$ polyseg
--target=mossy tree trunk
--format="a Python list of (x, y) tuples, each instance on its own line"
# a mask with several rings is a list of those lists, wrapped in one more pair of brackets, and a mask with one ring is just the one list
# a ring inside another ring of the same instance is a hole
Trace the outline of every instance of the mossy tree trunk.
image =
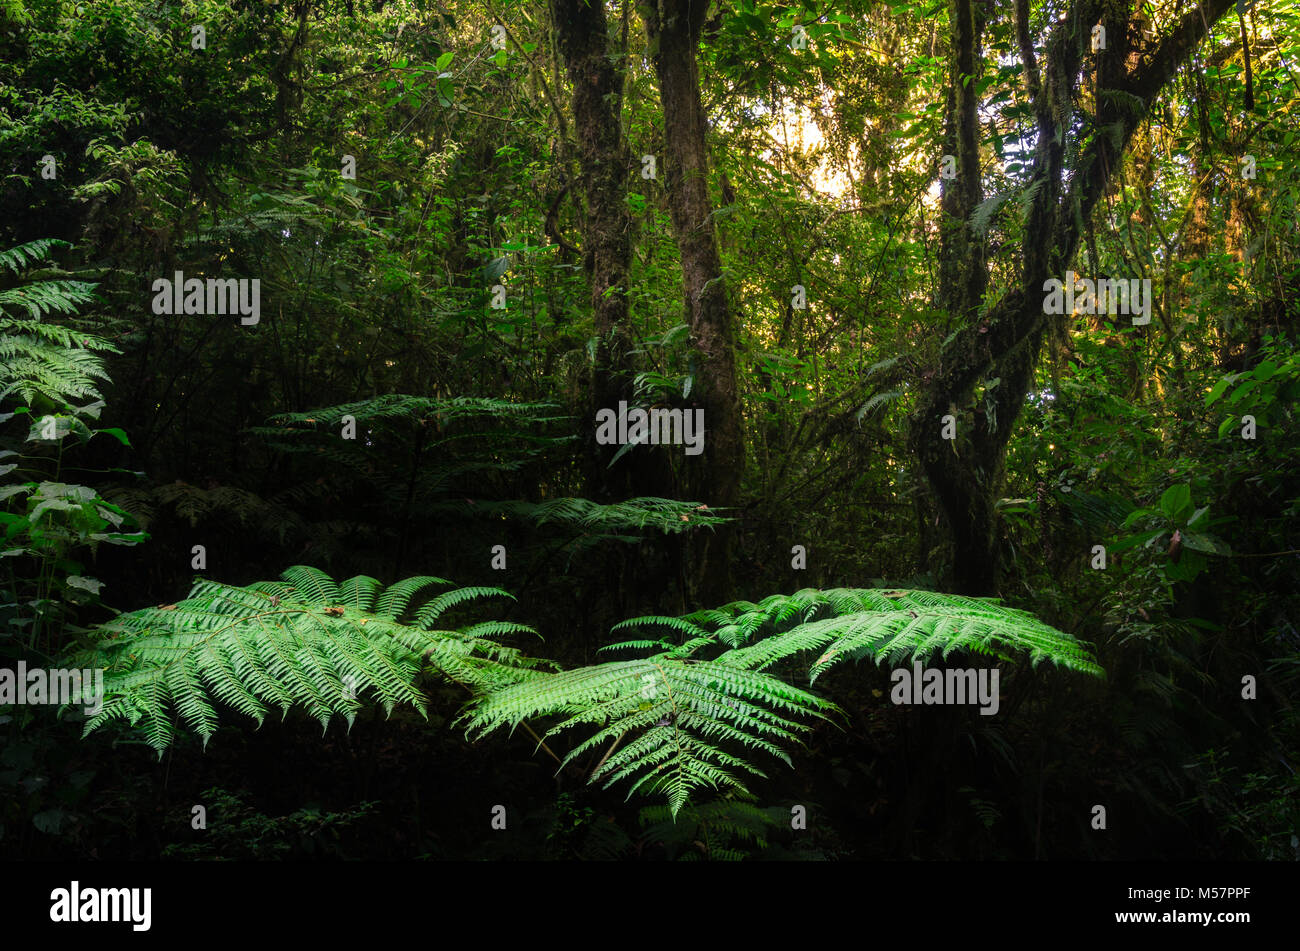
[[(680, 254), (686, 310), (693, 345), (701, 356), (696, 386), (706, 419), (703, 470), (698, 489), (711, 507), (734, 507), (738, 504), (744, 461), (743, 426), (736, 365), (736, 340), (734, 320), (723, 275), (708, 186), (706, 119), (701, 99), (696, 53), (709, 4), (703, 0), (647, 0), (639, 4), (659, 85), (664, 117), (666, 154), (664, 164), (668, 205)], [(702, 539), (697, 556), (697, 578), (710, 603), (730, 595), (729, 565), (733, 531), (723, 528)]]
[(631, 160), (621, 132), (622, 78), (617, 58), (624, 52), (611, 47), (604, 5), (598, 0), (551, 0), (551, 15), (557, 44), (570, 80), (574, 131), (583, 186), (583, 265), (591, 284), (591, 301), (596, 344), (582, 429), (586, 446), (588, 492), (599, 501), (613, 501), (627, 495), (628, 464), (621, 462), (611, 469), (609, 463), (618, 446), (599, 446), (595, 440), (595, 412), (602, 407), (613, 408), (629, 394), (631, 379), (628, 286), (632, 249), (632, 223), (625, 195)]
[[(1025, 223), (1018, 281), (987, 300), (987, 238), (970, 230), (968, 218), (980, 200), (978, 83), (984, 5), (976, 0), (949, 0), (951, 48), (947, 130), (949, 153), (956, 159), (957, 179), (945, 183), (936, 304), (955, 318), (959, 328), (943, 350), (911, 422), (909, 442), (939, 500), (952, 540), (953, 587), (962, 594), (996, 593), (1000, 550), (995, 502), (1002, 483), (1007, 442), (1034, 378), (1049, 317), (1043, 311), (1044, 281), (1061, 278), (1074, 260), (1086, 222), (1113, 179), (1132, 137), (1159, 92), (1234, 0), (1207, 0), (1183, 12), (1152, 48), (1137, 50), (1143, 28), (1129, 0), (1076, 0), (1048, 31), (1041, 71), (1030, 28), (1028, 0), (1015, 0), (1016, 29), (1027, 90), (1037, 120), (1032, 176), (1023, 196)], [(1096, 89), (1094, 114), (1076, 117), (1077, 93), (1090, 87)], [(943, 439), (942, 416), (956, 416), (957, 439)], [(1093, 26), (1105, 26), (1106, 48), (1091, 50)]]

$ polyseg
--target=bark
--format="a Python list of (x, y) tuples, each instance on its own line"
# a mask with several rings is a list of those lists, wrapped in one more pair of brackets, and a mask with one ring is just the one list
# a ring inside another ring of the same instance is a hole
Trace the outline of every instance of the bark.
[(597, 344), (584, 420), (589, 493), (599, 501), (616, 501), (628, 495), (631, 453), (610, 469), (609, 463), (618, 446), (599, 446), (595, 441), (594, 415), (600, 407), (616, 408), (620, 399), (627, 399), (631, 381), (628, 288), (631, 255), (631, 219), (625, 196), (630, 159), (621, 134), (622, 78), (611, 52), (604, 6), (601, 0), (551, 0), (551, 12), (558, 50), (565, 62), (572, 89), (572, 106), (585, 201), (583, 264), (591, 284), (591, 300)]
[[(659, 84), (665, 123), (666, 156), (663, 163), (669, 209), (680, 254), (685, 304), (692, 341), (702, 360), (696, 383), (705, 418), (704, 468), (699, 489), (710, 507), (734, 507), (738, 504), (744, 460), (743, 428), (737, 376), (735, 330), (722, 270), (707, 181), (706, 120), (701, 100), (696, 52), (708, 6), (707, 0), (645, 0), (639, 6)], [(705, 538), (700, 555), (700, 579), (710, 601), (729, 594), (729, 552), (733, 532), (723, 528)]]
[[(1127, 0), (1076, 0), (1050, 30), (1041, 74), (1028, 27), (1028, 0), (1016, 0), (1017, 37), (1037, 124), (1036, 154), (1026, 197), (1028, 204), (1019, 280), (981, 312), (977, 278), (961, 269), (955, 256), (982, 257), (983, 247), (950, 220), (942, 234), (947, 265), (935, 298), (953, 315), (968, 318), (941, 353), (940, 362), (912, 420), (909, 442), (936, 494), (952, 535), (954, 587), (962, 593), (987, 594), (997, 591), (999, 550), (994, 502), (1001, 485), (1007, 443), (1033, 379), (1049, 317), (1043, 313), (1044, 281), (1061, 276), (1076, 254), (1084, 225), (1107, 188), (1140, 121), (1177, 68), (1231, 6), (1234, 0), (1205, 0), (1182, 15), (1147, 57), (1130, 57), (1141, 29)], [(978, 128), (973, 97), (965, 95), (960, 74), (979, 52), (979, 21), (973, 0), (950, 0), (953, 48), (949, 125), (962, 172), (973, 148), (971, 128)], [(1073, 113), (1085, 63), (1096, 68), (1096, 108), (1080, 134)], [(1100, 21), (1107, 27), (1107, 50), (1090, 53), (1091, 27)], [(940, 419), (951, 412), (958, 418), (958, 441), (943, 440)], [(1078, 134), (1085, 136), (1074, 162), (1065, 166), (1065, 138)], [(950, 202), (951, 211), (965, 213), (975, 192), (970, 184)], [(977, 408), (972, 406), (978, 384), (999, 381)]]

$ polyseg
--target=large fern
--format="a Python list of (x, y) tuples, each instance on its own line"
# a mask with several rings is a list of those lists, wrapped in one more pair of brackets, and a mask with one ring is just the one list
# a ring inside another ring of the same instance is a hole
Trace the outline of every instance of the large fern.
[(360, 690), (372, 690), (389, 711), (400, 702), (424, 709), (415, 680), (424, 666), (471, 689), (472, 701), (462, 720), (470, 737), (547, 718), (555, 720), (539, 741), (576, 729), (582, 735), (560, 761), (563, 768), (590, 756), (589, 780), (665, 796), (674, 817), (701, 787), (747, 794), (746, 778), (765, 775), (751, 760), (760, 753), (791, 763), (787, 752), (815, 722), (839, 711), (835, 705), (766, 671), (780, 661), (812, 652), (811, 680), (842, 660), (869, 657), (880, 663), (969, 651), (1005, 660), (1025, 653), (1034, 665), (1046, 659), (1069, 669), (1101, 675), (1086, 645), (1019, 610), (985, 599), (913, 590), (854, 589), (806, 590), (753, 603), (743, 601), (681, 617), (645, 617), (622, 622), (616, 629), (663, 629), (675, 636), (623, 642), (603, 649), (652, 649), (648, 657), (551, 673), (494, 638), (531, 629), (511, 622), (487, 622), (456, 630), (433, 629), (441, 614), (462, 602), (505, 593), (493, 588), (452, 589), (427, 597), (443, 579), (416, 577), (387, 588), (365, 575), (338, 583), (314, 568), (286, 570), (282, 581), (241, 588), (199, 581), (188, 600), (123, 616), (103, 629), (111, 636), (88, 661), (107, 668), (106, 702), (85, 732), (111, 719), (144, 720), (151, 743), (161, 750), (172, 738), (171, 708), (207, 740), (216, 726), (213, 697), (261, 721), (269, 705), (304, 707), (326, 725), (335, 713), (353, 719)]
[(438, 629), (439, 618), (452, 607), (483, 597), (511, 597), (501, 589), (477, 587), (436, 591), (451, 583), (436, 577), (414, 577), (386, 587), (372, 577), (360, 576), (337, 583), (316, 568), (297, 566), (284, 571), (281, 581), (238, 587), (201, 579), (184, 601), (124, 614), (99, 629), (106, 637), (79, 665), (106, 669), (103, 708), (86, 723), (86, 734), (115, 719), (142, 724), (150, 743), (161, 752), (174, 738), (173, 715), (178, 715), (206, 741), (216, 729), (215, 699), (261, 722), (270, 706), (306, 708), (325, 728), (336, 713), (351, 723), (366, 691), (374, 694), (390, 714), (397, 704), (409, 704), (424, 713), (425, 701), (415, 682), (424, 669), (477, 690), (534, 677), (538, 663), (494, 639), (533, 629), (513, 622), (486, 621), (456, 630)]
[(645, 659), (604, 664), (537, 676), (527, 681), (503, 686), (478, 699), (465, 718), (468, 735), (480, 735), (506, 725), (512, 728), (531, 717), (564, 716), (542, 739), (579, 726), (595, 727), (561, 762), (566, 767), (585, 754), (606, 750), (590, 774), (589, 781), (605, 780), (606, 788), (622, 780), (631, 781), (628, 796), (638, 791), (664, 794), (674, 815), (686, 804), (691, 793), (701, 787), (746, 791), (741, 775), (765, 775), (741, 753), (763, 752), (791, 763), (783, 745), (794, 743), (813, 718), (821, 718), (838, 709), (831, 703), (769, 675), (714, 662), (686, 659), (664, 652)]
[[(810, 682), (841, 661), (871, 657), (877, 664), (902, 662), (965, 651), (1006, 660), (1025, 653), (1035, 667), (1045, 659), (1065, 668), (1102, 676), (1087, 645), (1022, 611), (999, 604), (997, 600), (914, 590), (840, 588), (824, 590), (804, 589), (792, 595), (774, 595), (757, 604), (741, 601), (677, 618), (649, 617), (624, 621), (614, 629), (665, 628), (686, 639), (676, 652), (688, 656), (710, 646), (730, 648), (716, 656), (716, 663), (760, 671), (797, 654), (816, 653), (809, 669)], [(641, 640), (612, 645), (605, 649), (669, 644), (665, 641)]]
[[(272, 451), (307, 457), (310, 467), (303, 485), (285, 490), (284, 499), (301, 505), (313, 495), (321, 497), (364, 489), (364, 495), (383, 511), (400, 513), (403, 521), (442, 518), (449, 510), (462, 514), (473, 507), (462, 498), (472, 492), (480, 501), (507, 487), (505, 477), (541, 460), (543, 454), (571, 443), (575, 436), (548, 432), (554, 422), (569, 418), (557, 415), (553, 404), (466, 397), (444, 398), (387, 393), (366, 400), (273, 417), (271, 426), (251, 428), (249, 433), (264, 438)], [(345, 416), (357, 421), (357, 439), (339, 439)]]
[(811, 681), (842, 660), (872, 657), (878, 664), (969, 651), (1007, 660), (1023, 652), (1035, 665), (1045, 659), (1070, 669), (1101, 675), (1086, 646), (1024, 612), (984, 599), (913, 590), (807, 589), (791, 595), (774, 595), (757, 604), (743, 601), (681, 617), (641, 617), (620, 623), (614, 630), (661, 629), (671, 635), (612, 644), (602, 650), (635, 649), (657, 651), (646, 659), (600, 664), (507, 685), (476, 700), (466, 718), (468, 734), (478, 735), (537, 717), (560, 717), (541, 739), (582, 727), (588, 732), (562, 760), (563, 766), (607, 748), (588, 778), (610, 785), (626, 778), (631, 784), (628, 795), (638, 791), (666, 794), (673, 816), (684, 807), (693, 791), (705, 786), (745, 793), (744, 774), (764, 775), (748, 758), (758, 751), (790, 762), (785, 750), (815, 720), (838, 710), (832, 703), (788, 684), (764, 669), (803, 653), (817, 652), (809, 670)]

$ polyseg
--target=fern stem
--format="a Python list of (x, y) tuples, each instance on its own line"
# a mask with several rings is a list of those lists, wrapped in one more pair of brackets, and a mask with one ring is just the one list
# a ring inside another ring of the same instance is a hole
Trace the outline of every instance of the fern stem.
[(622, 739), (626, 734), (625, 730), (616, 737), (607, 750), (604, 755), (591, 772), (590, 777), (594, 777), (618, 746)]
[[(537, 742), (540, 748), (544, 750), (563, 768), (564, 763), (562, 759), (556, 755), (538, 734), (534, 731), (529, 723), (525, 719), (521, 719), (519, 722), (533, 739)], [(458, 683), (474, 696), (474, 689), (462, 681), (457, 680)]]
[(544, 750), (562, 767), (564, 763), (547, 745), (534, 731), (526, 720), (521, 720), (520, 722), (527, 732), (536, 740), (540, 747)]

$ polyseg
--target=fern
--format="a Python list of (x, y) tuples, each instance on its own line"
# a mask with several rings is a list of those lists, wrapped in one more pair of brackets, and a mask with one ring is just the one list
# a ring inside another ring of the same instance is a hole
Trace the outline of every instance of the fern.
[(674, 815), (668, 807), (660, 805), (646, 806), (639, 811), (638, 820), (644, 831), (642, 837), (645, 842), (662, 845), (668, 857), (681, 861), (715, 860), (722, 861), (738, 861), (752, 857), (753, 851), (769, 849), (769, 834), (780, 830), (780, 822), (773, 813), (740, 798), (733, 797), (686, 807), (680, 815)]
[(60, 239), (47, 238), (34, 240), (7, 250), (0, 250), (0, 266), (18, 274), (30, 264), (47, 258), (56, 247), (70, 247), (69, 243)]
[(729, 521), (698, 502), (659, 498), (636, 498), (616, 503), (602, 504), (583, 498), (557, 498), (534, 503), (515, 500), (483, 504), (485, 513), (500, 512), (528, 519), (540, 527), (550, 523), (558, 523), (581, 531), (587, 541), (614, 540), (641, 542), (642, 536), (621, 534), (630, 530), (639, 531), (651, 528), (667, 533), (677, 533), (690, 528), (705, 526), (712, 527)]
[(673, 816), (683, 808), (692, 792), (702, 787), (747, 792), (741, 775), (765, 775), (741, 753), (762, 752), (791, 763), (781, 744), (793, 743), (810, 725), (806, 722), (838, 710), (833, 704), (766, 674), (717, 663), (657, 655), (641, 660), (607, 663), (538, 677), (499, 688), (478, 699), (465, 718), (467, 735), (482, 735), (505, 725), (513, 728), (530, 717), (564, 715), (541, 739), (578, 727), (596, 728), (562, 760), (562, 767), (604, 746), (607, 750), (590, 775), (590, 781), (604, 780), (606, 788), (625, 779), (631, 783), (627, 797), (638, 791), (665, 795)]
[[(759, 603), (741, 602), (679, 618), (652, 617), (623, 622), (614, 629), (664, 627), (690, 636), (691, 653), (705, 646), (722, 644), (731, 648), (715, 658), (717, 663), (759, 671), (795, 655), (814, 652), (818, 655), (809, 668), (810, 683), (841, 661), (871, 657), (878, 665), (967, 651), (1007, 660), (1025, 652), (1034, 666), (1047, 659), (1062, 667), (1099, 676), (1103, 674), (1086, 645), (1021, 610), (1003, 606), (995, 600), (916, 590), (847, 589), (806, 589), (791, 595), (774, 595)], [(603, 649), (624, 648), (629, 644), (615, 644)]]
[(510, 596), (497, 588), (453, 589), (412, 610), (416, 598), (447, 581), (430, 577), (407, 579), (388, 588), (364, 575), (337, 583), (317, 569), (298, 565), (283, 572), (282, 580), (237, 587), (204, 580), (196, 582), (187, 600), (125, 614), (98, 629), (107, 638), (80, 660), (82, 666), (105, 668), (105, 695), (101, 710), (86, 723), (85, 735), (114, 719), (143, 725), (149, 742), (161, 753), (174, 738), (173, 713), (207, 741), (218, 725), (214, 699), (262, 723), (269, 706), (304, 708), (326, 728), (333, 715), (342, 715), (351, 725), (364, 691), (372, 691), (390, 715), (397, 704), (408, 704), (425, 713), (425, 699), (414, 683), (424, 669), (476, 690), (536, 677), (539, 663), (493, 640), (506, 634), (535, 633), (525, 625), (501, 621), (485, 622), (459, 631), (434, 629), (442, 614), (450, 607), (476, 598)]
[[(93, 299), (93, 284), (76, 281), (55, 280), (32, 283), (0, 291), (0, 401), (17, 392), (29, 405), (39, 396), (60, 407), (74, 399), (101, 398), (97, 381), (109, 378), (97, 351), (121, 352), (110, 343), (90, 334), (44, 321), (52, 314), (70, 314)], [(0, 252), (0, 267), (16, 272), (43, 259), (56, 247), (68, 244), (55, 239), (41, 239)]]
[[(367, 495), (386, 511), (401, 512), (403, 520), (438, 516), (449, 506), (463, 512), (465, 505), (448, 503), (449, 496), (468, 494), (469, 486), (491, 497), (490, 474), (516, 472), (538, 459), (543, 452), (572, 442), (573, 435), (552, 435), (529, 430), (569, 418), (555, 415), (552, 403), (520, 403), (488, 398), (436, 398), (387, 393), (368, 400), (272, 417), (272, 425), (248, 430), (266, 439), (271, 449), (288, 454), (308, 454), (312, 464), (310, 483), (286, 489), (282, 497), (301, 505), (312, 495), (344, 491), (349, 484), (364, 485)], [(354, 418), (364, 438), (342, 441), (337, 436), (345, 415)], [(323, 467), (327, 478), (317, 478)]]
[[(1027, 653), (1034, 666), (1046, 659), (1066, 668), (1101, 676), (1086, 645), (1022, 612), (993, 600), (916, 590), (842, 589), (773, 595), (756, 604), (746, 600), (680, 617), (642, 617), (621, 622), (614, 630), (661, 629), (681, 642), (674, 646), (670, 638), (641, 638), (610, 645), (601, 650), (659, 650), (646, 659), (601, 664), (511, 684), (478, 699), (467, 717), (467, 733), (481, 735), (503, 726), (514, 727), (532, 717), (563, 716), (541, 739), (579, 727), (596, 728), (562, 760), (562, 767), (607, 745), (589, 779), (631, 783), (628, 796), (637, 791), (663, 793), (674, 818), (700, 786), (747, 794), (742, 775), (764, 775), (746, 757), (758, 751), (790, 762), (783, 748), (809, 727), (809, 720), (826, 717), (839, 708), (764, 671), (780, 661), (812, 651), (818, 654), (808, 671), (811, 681), (843, 660), (870, 657), (878, 663), (970, 651), (1008, 660), (1017, 652)], [(712, 660), (698, 655), (710, 647), (722, 649)]]
[(1016, 193), (1013, 189), (997, 193), (981, 202), (973, 211), (969, 219), (969, 225), (972, 232), (977, 236), (982, 236), (987, 233), (992, 222), (1004, 203)]
[(271, 421), (282, 426), (299, 427), (337, 424), (346, 414), (354, 417), (358, 422), (407, 418), (436, 421), (443, 424), (462, 419), (482, 417), (508, 417), (544, 422), (570, 418), (562, 415), (547, 416), (543, 414), (556, 408), (552, 403), (519, 403), (492, 398), (459, 397), (446, 399), (395, 394), (384, 394), (371, 399), (300, 413), (285, 413), (273, 417)]
[(872, 414), (886, 404), (899, 399), (905, 395), (904, 390), (896, 389), (875, 394), (867, 400), (857, 412), (855, 418), (857, 422), (861, 423), (864, 417)]

